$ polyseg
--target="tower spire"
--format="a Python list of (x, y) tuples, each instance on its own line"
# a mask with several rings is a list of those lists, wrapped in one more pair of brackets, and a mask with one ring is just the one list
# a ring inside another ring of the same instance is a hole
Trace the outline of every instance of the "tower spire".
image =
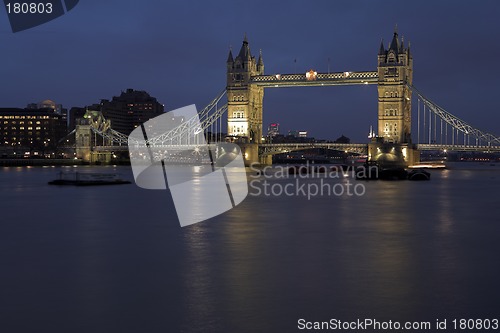
[(259, 56), (257, 64), (257, 70), (261, 72), (262, 75), (264, 71), (264, 66), (262, 54), (262, 49), (260, 49), (259, 52)]
[(232, 53), (232, 48), (230, 45), (229, 52), (227, 62), (228, 63), (233, 63), (234, 61)]
[(381, 40), (379, 51), (379, 55), (384, 55), (385, 53), (385, 49), (383, 43), (383, 37)]
[(242, 45), (242, 46), (238, 55), (237, 58), (240, 58), (242, 61), (246, 61), (251, 59), (252, 58), (246, 33), (245, 32), (244, 39)]
[(400, 48), (399, 40), (397, 30), (397, 25), (396, 25), (394, 33), (393, 38), (389, 47), (389, 50), (392, 50), (397, 53), (399, 52)]

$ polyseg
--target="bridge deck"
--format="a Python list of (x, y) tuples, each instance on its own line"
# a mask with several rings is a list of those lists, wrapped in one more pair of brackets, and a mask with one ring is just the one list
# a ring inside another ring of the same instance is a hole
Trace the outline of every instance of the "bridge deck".
[(253, 84), (264, 87), (281, 87), (304, 86), (323, 86), (346, 85), (375, 84), (378, 82), (378, 73), (375, 71), (367, 71), (363, 72), (346, 72), (324, 73), (320, 73), (288, 74), (264, 75), (253, 76), (250, 81)]
[[(334, 143), (281, 143), (277, 144), (260, 144), (258, 149), (267, 154), (274, 154), (296, 150), (319, 148), (323, 148), (342, 151), (355, 152), (364, 152), (367, 148), (367, 144), (349, 143), (350, 144)], [(485, 146), (463, 145), (451, 145), (429, 144), (417, 144), (417, 148), (420, 150), (437, 150), (460, 151), (491, 152), (500, 152), (500, 146)], [(100, 146), (94, 147), (94, 151), (107, 152), (116, 151), (127, 151), (128, 147), (125, 145), (120, 146)], [(200, 145), (182, 146), (171, 146), (165, 145), (164, 149), (171, 149), (173, 148), (177, 150), (187, 149), (190, 147), (195, 147)]]
[(420, 150), (441, 150), (454, 151), (489, 152), (500, 152), (500, 146), (483, 146), (467, 145), (463, 145), (429, 144), (417, 144), (417, 148)]
[(299, 150), (308, 149), (321, 148), (362, 154), (367, 153), (368, 145), (366, 144), (353, 144), (331, 143), (281, 143), (279, 144), (260, 144), (259, 148), (261, 155), (270, 155), (290, 152)]

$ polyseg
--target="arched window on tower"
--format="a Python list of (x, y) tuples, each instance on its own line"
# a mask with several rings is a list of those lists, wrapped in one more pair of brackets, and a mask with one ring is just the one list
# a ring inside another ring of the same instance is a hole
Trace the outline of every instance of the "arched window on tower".
[(391, 63), (396, 61), (396, 58), (394, 52), (390, 52), (388, 56), (388, 62), (392, 62)]

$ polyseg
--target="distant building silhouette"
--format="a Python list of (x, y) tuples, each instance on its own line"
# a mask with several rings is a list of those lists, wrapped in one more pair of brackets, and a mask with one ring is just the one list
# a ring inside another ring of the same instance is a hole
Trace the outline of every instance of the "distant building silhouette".
[(137, 127), (148, 120), (157, 116), (164, 112), (164, 105), (160, 104), (156, 98), (150, 96), (147, 92), (132, 89), (128, 89), (117, 96), (113, 97), (112, 100), (103, 99), (100, 104), (94, 105), (88, 108), (95, 109), (101, 111), (106, 120), (110, 120), (112, 129), (127, 135), (129, 134)]
[(69, 111), (68, 131), (69, 132), (73, 131), (76, 127), (76, 123), (77, 119), (82, 118), (83, 118), (86, 112), (86, 107), (72, 107)]
[(350, 138), (347, 137), (343, 135), (340, 135), (342, 136), (338, 138), (333, 142), (336, 143), (342, 143), (349, 144), (350, 142)]

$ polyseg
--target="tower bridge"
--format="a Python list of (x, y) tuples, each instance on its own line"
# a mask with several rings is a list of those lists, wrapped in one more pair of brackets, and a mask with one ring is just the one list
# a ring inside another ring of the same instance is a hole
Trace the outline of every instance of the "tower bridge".
[[(192, 119), (188, 119), (173, 130), (148, 140), (148, 145), (173, 149), (169, 144), (173, 138), (190, 138), (189, 134), (199, 130), (198, 117), (201, 123), (201, 129), (207, 133), (222, 132), (222, 116), (227, 117), (227, 137), (217, 140), (231, 140), (238, 143), (244, 152), (247, 165), (253, 162), (269, 163), (273, 154), (313, 148), (324, 148), (366, 154), (375, 159), (376, 148), (382, 145), (391, 145), (402, 151), (415, 153), (405, 155), (406, 163), (414, 163), (418, 158), (418, 150), (456, 150), (486, 152), (500, 151), (500, 137), (477, 129), (455, 116), (427, 98), (413, 86), (413, 58), (409, 44), (406, 46), (395, 30), (391, 41), (386, 48), (382, 41), (377, 56), (377, 71), (351, 71), (328, 73), (321, 73), (311, 70), (305, 73), (264, 74), (264, 59), (261, 51), (257, 60), (252, 54), (246, 35), (238, 54), (234, 57), (230, 49), (226, 63), (226, 89), (216, 96), (213, 101)], [(315, 86), (366, 85), (377, 85), (378, 99), (377, 98), (378, 133), (369, 144), (304, 143), (274, 144), (262, 143), (264, 89), (269, 88)], [(138, 144), (126, 136), (113, 130), (105, 119), (99, 117), (94, 121), (89, 121), (76, 128), (77, 157), (85, 157), (90, 150), (100, 154), (127, 149), (127, 145)], [(416, 97), (417, 101), (417, 133), (412, 132), (412, 101)], [(103, 137), (102, 146), (93, 145), (89, 137), (92, 133)], [(185, 141), (186, 146), (196, 147), (198, 143)], [(227, 94), (227, 103), (221, 101)]]

